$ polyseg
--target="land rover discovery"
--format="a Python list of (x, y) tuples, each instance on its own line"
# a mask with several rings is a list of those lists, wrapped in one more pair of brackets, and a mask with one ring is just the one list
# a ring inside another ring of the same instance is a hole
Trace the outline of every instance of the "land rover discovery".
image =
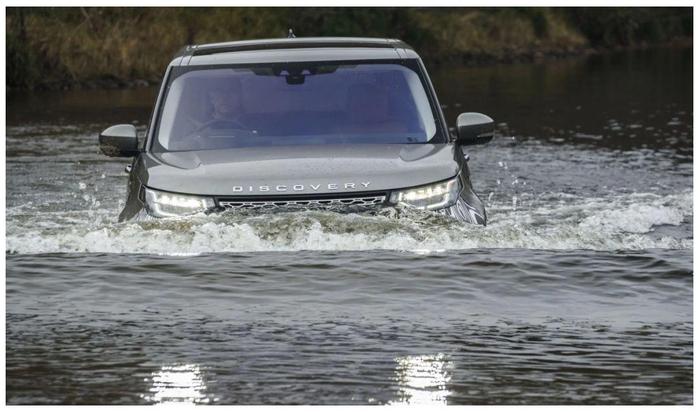
[(470, 223), (486, 225), (486, 215), (483, 204), (472, 188), (463, 146), (488, 142), (494, 135), (493, 119), (478, 113), (463, 113), (457, 117), (456, 136), (451, 136), (435, 92), (421, 59), (412, 48), (400, 40), (364, 38), (284, 38), (187, 46), (176, 55), (167, 68), (144, 139), (138, 139), (135, 126), (123, 123), (104, 130), (99, 136), (100, 149), (108, 156), (133, 157), (129, 173), (127, 202), (119, 217), (120, 221), (150, 216), (160, 218), (237, 209), (268, 210), (296, 208), (331, 208), (337, 210), (363, 210), (390, 207), (407, 207), (441, 212)]

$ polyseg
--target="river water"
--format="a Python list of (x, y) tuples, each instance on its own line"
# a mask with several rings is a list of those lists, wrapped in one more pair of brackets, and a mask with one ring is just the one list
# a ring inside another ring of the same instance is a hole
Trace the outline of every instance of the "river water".
[(692, 403), (692, 382), (692, 51), (655, 49), (528, 64), (481, 67), (432, 67), (431, 74), (449, 122), (461, 111), (482, 111), (497, 119), (499, 136), (490, 144), (470, 149), (473, 186), (486, 202), (490, 223), (486, 228), (469, 226), (429, 213), (359, 215), (312, 212), (260, 215), (226, 214), (175, 221), (116, 223), (126, 192), (125, 160), (105, 158), (98, 151), (96, 133), (115, 122), (146, 124), (155, 89), (56, 92), (8, 97), (6, 144), (6, 391), (8, 403), (294, 403), (335, 404)]

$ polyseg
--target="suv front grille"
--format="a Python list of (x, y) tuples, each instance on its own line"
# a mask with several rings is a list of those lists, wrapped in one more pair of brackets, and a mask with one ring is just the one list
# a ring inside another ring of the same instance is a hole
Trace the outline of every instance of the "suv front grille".
[(301, 198), (297, 197), (291, 198), (278, 197), (257, 200), (252, 198), (221, 198), (217, 199), (219, 206), (228, 209), (273, 209), (277, 208), (304, 209), (361, 209), (377, 207), (383, 204), (386, 199), (386, 195), (382, 193), (379, 194), (376, 193), (363, 196), (354, 195), (346, 197), (311, 197)]

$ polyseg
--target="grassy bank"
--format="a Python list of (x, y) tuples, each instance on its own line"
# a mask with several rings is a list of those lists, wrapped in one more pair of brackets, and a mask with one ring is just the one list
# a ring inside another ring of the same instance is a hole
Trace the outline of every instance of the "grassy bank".
[(365, 36), (401, 38), (416, 48), (430, 65), (458, 60), (469, 63), (530, 60), (541, 56), (574, 54), (593, 49), (637, 46), (692, 38), (692, 8), (461, 8), (457, 9), (369, 8), (7, 8), (7, 86), (12, 89), (84, 87), (119, 87), (157, 82), (174, 52), (186, 44), (257, 38), (282, 37), (291, 26), (299, 36)]

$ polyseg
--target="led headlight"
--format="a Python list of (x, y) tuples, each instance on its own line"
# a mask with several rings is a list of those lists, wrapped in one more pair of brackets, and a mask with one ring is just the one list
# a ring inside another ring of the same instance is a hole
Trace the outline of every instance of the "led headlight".
[(420, 209), (432, 210), (439, 209), (451, 206), (455, 203), (459, 195), (461, 187), (459, 181), (459, 176), (450, 180), (434, 184), (392, 192), (389, 202), (399, 205), (408, 206)]
[(156, 217), (163, 217), (182, 216), (196, 213), (208, 210), (215, 206), (213, 199), (204, 197), (177, 194), (158, 191), (146, 188), (145, 193), (146, 204), (149, 214)]

